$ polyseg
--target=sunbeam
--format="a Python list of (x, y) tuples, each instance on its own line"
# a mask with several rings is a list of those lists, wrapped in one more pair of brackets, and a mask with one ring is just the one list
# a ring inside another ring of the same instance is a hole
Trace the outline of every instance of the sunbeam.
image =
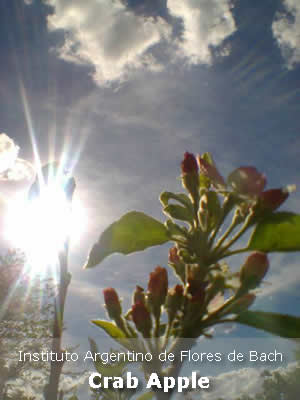
[(74, 244), (78, 240), (84, 230), (85, 220), (84, 209), (77, 197), (71, 205), (68, 199), (63, 186), (55, 180), (43, 185), (38, 196), (28, 199), (27, 193), (19, 193), (9, 205), (6, 221), (6, 237), (16, 246), (24, 250), (33, 275), (38, 274), (46, 268), (56, 265), (59, 253), (62, 249), (68, 237)]

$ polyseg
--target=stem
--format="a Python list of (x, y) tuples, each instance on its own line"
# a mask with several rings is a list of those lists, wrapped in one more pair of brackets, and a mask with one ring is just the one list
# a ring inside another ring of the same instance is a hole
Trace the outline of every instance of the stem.
[(218, 319), (221, 313), (230, 305), (236, 301), (238, 297), (236, 295), (231, 297), (221, 306), (221, 307), (211, 314), (210, 315), (208, 318), (203, 320), (203, 325), (202, 327), (206, 328), (217, 323), (218, 323)]
[(225, 232), (224, 234), (219, 240), (216, 245), (215, 250), (218, 250), (221, 246), (223, 243), (232, 232), (238, 224), (238, 223), (235, 219)]
[(224, 247), (220, 249), (221, 256), (223, 256), (230, 247), (245, 233), (250, 226), (252, 222), (253, 214), (249, 214), (249, 215), (245, 221), (244, 224), (241, 229)]
[(198, 216), (199, 202), (199, 198), (195, 199), (194, 200), (193, 208), (194, 210), (194, 214), (195, 220), (194, 218), (195, 224), (195, 229), (199, 228), (199, 220)]
[(209, 240), (209, 246), (211, 247), (219, 231), (227, 216), (230, 212), (231, 211), (233, 206), (234, 206), (234, 201), (233, 203), (231, 196), (227, 197), (223, 204), (223, 213), (217, 225), (212, 233), (212, 234)]
[(167, 348), (172, 327), (173, 327), (173, 324), (174, 318), (171, 322), (169, 319), (168, 323), (167, 328), (165, 335), (164, 342), (162, 348), (164, 351)]
[(209, 246), (211, 247), (217, 234), (223, 223), (226, 217), (224, 214), (223, 215), (218, 224), (215, 228), (209, 240)]
[(156, 315), (155, 320), (155, 324), (154, 337), (157, 338), (159, 337), (160, 325), (160, 317), (161, 313), (160, 312)]
[(129, 325), (126, 322), (123, 317), (120, 316), (119, 318), (115, 319), (116, 325), (125, 333), (126, 337), (130, 338), (132, 337), (134, 332), (130, 331)]
[[(59, 255), (60, 279), (58, 293), (55, 299), (53, 334), (52, 347), (51, 349), (54, 354), (54, 357), (58, 357), (63, 359), (62, 340), (63, 327), (64, 311), (67, 292), (70, 281), (68, 270), (68, 253), (69, 241), (67, 238), (64, 248)], [(59, 393), (59, 383), (64, 361), (54, 361), (51, 361), (49, 382), (44, 391), (45, 400), (57, 400)]]
[[(196, 339), (190, 338), (191, 339), (178, 338), (174, 343), (170, 350), (175, 356), (175, 358), (172, 364), (167, 370), (168, 371), (164, 371), (166, 376), (172, 377), (176, 379), (178, 378), (180, 371), (183, 365), (180, 355), (183, 350), (187, 351), (191, 349), (195, 344), (196, 343)], [(165, 393), (158, 391), (156, 395), (157, 400), (164, 400), (171, 399), (174, 393), (173, 391), (168, 392), (170, 393)]]
[(237, 254), (249, 251), (249, 248), (247, 247), (243, 248), (241, 248), (236, 250), (230, 251), (223, 254), (223, 257), (227, 257)]

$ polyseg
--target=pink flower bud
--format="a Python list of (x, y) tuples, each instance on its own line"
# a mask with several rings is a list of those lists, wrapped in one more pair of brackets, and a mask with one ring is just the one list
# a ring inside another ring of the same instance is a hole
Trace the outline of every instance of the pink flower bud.
[(182, 285), (176, 285), (175, 287), (169, 290), (166, 301), (166, 308), (168, 315), (169, 319), (169, 323), (173, 321), (176, 315), (180, 310), (183, 303), (184, 297), (184, 289)]
[(140, 302), (138, 302), (132, 306), (131, 312), (132, 318), (138, 331), (142, 333), (144, 337), (150, 337), (152, 326), (151, 316), (144, 303)]
[(282, 205), (288, 197), (289, 196), (289, 192), (280, 188), (276, 189), (272, 189), (262, 192), (259, 198), (263, 207), (264, 208), (271, 211), (274, 211)]
[(198, 173), (198, 166), (197, 161), (195, 157), (192, 153), (187, 152), (184, 154), (184, 158), (181, 164), (182, 173), (184, 174), (188, 174), (193, 173), (195, 172)]
[(185, 266), (184, 262), (180, 259), (179, 254), (179, 250), (175, 246), (169, 249), (169, 256), (168, 260), (170, 265), (174, 270), (177, 276), (183, 281), (185, 280)]
[(161, 306), (164, 302), (167, 294), (168, 288), (168, 278), (167, 271), (166, 269), (159, 266), (157, 266), (154, 271), (150, 273), (150, 279), (149, 277), (148, 287), (149, 297), (154, 304)]
[(211, 164), (203, 158), (202, 159), (199, 155), (198, 157), (198, 161), (200, 166), (200, 172), (211, 180), (215, 187), (216, 186), (225, 186), (225, 182), (224, 179), (219, 172), (215, 166)]
[(234, 303), (232, 305), (228, 310), (230, 313), (239, 314), (247, 310), (254, 302), (256, 298), (256, 296), (252, 293), (248, 293), (241, 297)]
[(175, 247), (170, 248), (169, 251), (169, 255), (168, 259), (169, 263), (176, 264), (180, 263), (180, 259), (178, 253), (177, 247), (173, 246)]
[(244, 166), (239, 168), (235, 170), (229, 175), (228, 179), (228, 183), (237, 193), (250, 196), (259, 196), (265, 188), (266, 184), (266, 179), (265, 175), (258, 172), (255, 167), (248, 166)]
[(254, 252), (247, 258), (244, 264), (241, 269), (240, 274), (240, 279), (242, 286), (250, 290), (256, 288), (260, 284), (267, 272), (269, 268), (269, 263), (268, 258), (266, 254), (262, 252)]
[(179, 309), (183, 299), (184, 289), (182, 285), (177, 284), (175, 287), (169, 290), (166, 302), (166, 307), (168, 311), (169, 315), (175, 315), (178, 310)]
[(141, 287), (137, 285), (133, 297), (133, 302), (134, 304), (140, 302), (144, 303), (145, 302), (145, 298), (144, 289)]
[(177, 284), (173, 290), (174, 291), (174, 295), (178, 296), (179, 297), (183, 296), (184, 290), (183, 286), (178, 284)]
[(104, 299), (106, 307), (108, 314), (111, 319), (116, 319), (120, 317), (122, 312), (120, 301), (117, 293), (115, 289), (113, 288), (107, 288), (103, 290)]
[(197, 161), (194, 155), (190, 153), (186, 152), (184, 155), (184, 159), (181, 164), (182, 173), (181, 177), (183, 186), (189, 193), (191, 197), (194, 204), (197, 205), (199, 200), (199, 183), (198, 166)]

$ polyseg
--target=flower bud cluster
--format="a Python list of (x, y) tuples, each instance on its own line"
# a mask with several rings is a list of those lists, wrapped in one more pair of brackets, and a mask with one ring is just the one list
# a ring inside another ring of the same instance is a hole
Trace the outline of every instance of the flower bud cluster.
[[(191, 153), (186, 152), (181, 163), (181, 178), (183, 186), (189, 194), (163, 192), (160, 198), (164, 212), (169, 218), (165, 224), (165, 228), (174, 244), (169, 251), (168, 263), (181, 283), (169, 288), (168, 274), (166, 268), (158, 266), (150, 274), (147, 287), (136, 286), (133, 296), (131, 308), (123, 319), (121, 303), (115, 289), (109, 288), (104, 290), (105, 303), (108, 314), (124, 332), (127, 337), (143, 336), (145, 338), (164, 336), (166, 341), (171, 336), (197, 337), (193, 335), (207, 334), (207, 329), (220, 322), (228, 322), (228, 318), (234, 319), (237, 315), (245, 312), (255, 301), (255, 291), (261, 284), (269, 269), (268, 255), (260, 251), (255, 251), (248, 256), (238, 272), (234, 273), (222, 260), (234, 254), (248, 251), (248, 248), (237, 248), (237, 241), (264, 216), (275, 212), (288, 198), (290, 190), (278, 188), (266, 190), (267, 178), (253, 166), (241, 166), (230, 173), (226, 179), (222, 176), (212, 158), (208, 153), (196, 156)], [(162, 312), (166, 313), (161, 324)]]
[[(157, 266), (154, 271), (150, 273), (147, 292), (140, 286), (136, 286), (136, 289), (133, 295), (133, 303), (131, 309), (127, 315), (134, 324), (137, 331), (141, 333), (143, 337), (147, 338), (151, 337), (153, 325), (153, 320), (157, 322), (160, 317), (162, 308), (165, 304), (168, 292), (168, 280), (167, 269)], [(103, 291), (106, 309), (110, 318), (116, 321), (117, 325), (122, 328), (128, 336), (128, 332), (133, 332), (132, 327), (126, 329), (126, 325), (125, 318), (121, 324), (120, 322), (122, 312), (121, 305), (117, 292), (112, 288), (108, 288)]]
[[(232, 193), (236, 199), (236, 203), (240, 205), (245, 201), (253, 205), (258, 205), (261, 212), (269, 211), (274, 212), (285, 202), (289, 195), (289, 189), (278, 188), (265, 190), (267, 182), (266, 176), (260, 172), (253, 166), (243, 166), (238, 168), (231, 172), (226, 181), (217, 168), (212, 158), (209, 154), (199, 155), (196, 157), (191, 153), (186, 152), (183, 160), (181, 164), (183, 185), (190, 194), (194, 202), (201, 201), (201, 193), (203, 193), (203, 178), (206, 178), (206, 188), (209, 189), (210, 185), (216, 190), (225, 194)], [(199, 204), (195, 206), (199, 207)]]
[[(180, 325), (186, 335), (192, 335), (194, 324), (206, 324), (211, 320), (215, 322), (227, 315), (244, 313), (255, 301), (255, 294), (250, 292), (259, 286), (268, 271), (269, 262), (266, 254), (261, 252), (253, 252), (245, 261), (239, 273), (240, 284), (235, 293), (229, 300), (225, 301), (222, 295), (227, 288), (228, 283), (232, 276), (226, 268), (222, 268), (219, 264), (214, 264), (215, 273), (208, 273), (209, 269), (197, 264), (186, 266), (186, 280), (181, 284), (177, 284), (172, 288), (168, 289), (168, 274), (165, 268), (158, 266), (150, 273), (147, 291), (138, 285), (133, 295), (133, 303), (128, 315), (127, 321), (123, 320), (121, 303), (117, 292), (112, 288), (104, 289), (104, 296), (105, 304), (109, 317), (115, 321), (118, 327), (122, 329), (127, 336), (134, 337), (134, 328), (145, 338), (160, 335), (161, 325), (160, 321), (161, 313), (165, 309), (168, 317), (169, 334), (177, 335)], [(168, 256), (172, 264), (182, 262), (173, 247)], [(133, 323), (134, 327), (129, 324)]]

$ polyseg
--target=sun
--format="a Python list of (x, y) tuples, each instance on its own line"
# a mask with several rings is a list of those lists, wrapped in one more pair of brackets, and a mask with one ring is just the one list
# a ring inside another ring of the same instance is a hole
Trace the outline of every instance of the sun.
[(20, 193), (9, 203), (6, 221), (6, 236), (12, 245), (21, 249), (25, 252), (28, 263), (32, 272), (37, 274), (48, 266), (52, 266), (57, 262), (59, 254), (62, 250), (67, 240), (76, 243), (82, 234), (85, 228), (86, 220), (85, 210), (77, 196), (73, 200), (72, 205), (68, 199), (62, 187), (54, 182), (53, 184), (47, 185), (42, 188), (39, 196), (29, 201), (26, 193)]

